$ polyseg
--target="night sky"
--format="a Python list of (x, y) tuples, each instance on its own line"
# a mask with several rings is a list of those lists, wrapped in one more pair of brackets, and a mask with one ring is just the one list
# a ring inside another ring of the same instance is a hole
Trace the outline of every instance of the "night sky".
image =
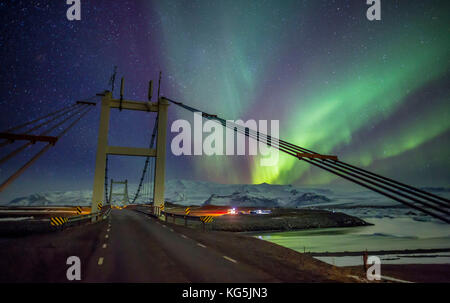
[[(280, 119), (280, 137), (295, 144), (326, 154), (335, 154), (345, 161), (417, 186), (448, 186), (450, 182), (450, 114), (450, 1), (382, 1), (381, 21), (367, 21), (365, 0), (345, 1), (242, 1), (122, 1), (82, 0), (81, 21), (67, 21), (65, 0), (42, 1), (0, 1), (0, 8), (0, 130), (6, 129), (106, 89), (114, 65), (118, 65), (118, 77), (125, 76), (125, 98), (145, 101), (148, 81), (157, 78), (160, 69), (163, 73), (161, 92), (166, 96), (228, 119)], [(0, 203), (27, 193), (63, 190), (92, 189), (99, 114), (99, 106), (0, 196)], [(168, 152), (166, 179), (208, 180), (223, 183), (261, 183), (333, 186), (348, 186), (347, 182), (291, 157), (282, 155), (278, 167), (260, 167), (258, 158), (245, 156), (177, 157)], [(154, 115), (114, 111), (111, 116), (110, 145), (148, 146)], [(145, 159), (115, 157), (111, 159), (110, 176), (116, 179), (128, 178), (130, 183), (137, 183)], [(35, 146), (0, 168), (2, 182), (39, 148)], [(169, 123), (175, 119), (190, 119), (192, 114), (172, 105), (169, 109)], [(10, 151), (10, 147), (0, 149), (1, 156)]]

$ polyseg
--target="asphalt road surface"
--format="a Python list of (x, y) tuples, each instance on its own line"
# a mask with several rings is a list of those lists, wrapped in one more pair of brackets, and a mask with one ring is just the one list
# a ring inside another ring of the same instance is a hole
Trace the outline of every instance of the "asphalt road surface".
[(59, 232), (15, 238), (0, 238), (0, 282), (69, 282), (66, 277), (66, 272), (70, 265), (65, 264), (69, 256), (79, 256), (81, 263), (81, 282), (278, 282), (276, 278), (261, 269), (231, 258), (218, 250), (209, 247), (173, 229), (165, 223), (141, 213), (126, 209), (122, 210), (112, 210), (111, 215), (103, 222), (86, 226), (70, 228)]

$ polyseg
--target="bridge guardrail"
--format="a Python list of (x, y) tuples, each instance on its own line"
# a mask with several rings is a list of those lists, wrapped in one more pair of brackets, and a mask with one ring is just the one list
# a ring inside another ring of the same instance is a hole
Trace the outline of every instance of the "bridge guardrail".
[(76, 216), (68, 217), (68, 222), (75, 222), (94, 217), (96, 217), (97, 221), (99, 218), (100, 217), (107, 217), (109, 214), (111, 210), (111, 208), (108, 208), (106, 211), (102, 212), (86, 214), (87, 215), (80, 215)]
[(205, 231), (206, 227), (206, 224), (214, 222), (213, 221), (213, 217), (211, 216), (197, 216), (189, 215), (191, 211), (190, 207), (186, 207), (185, 214), (174, 213), (166, 211), (164, 205), (162, 205), (162, 208), (157, 206), (152, 206), (154, 214), (155, 212), (160, 214), (160, 216), (164, 216), (166, 223), (168, 217), (172, 217), (174, 223), (177, 218), (185, 220), (184, 221), (184, 226), (187, 226), (187, 221), (194, 221), (201, 222), (203, 231)]
[[(64, 228), (67, 224), (88, 220), (94, 218), (95, 218), (95, 221), (99, 221), (102, 219), (106, 219), (107, 215), (108, 217), (111, 211), (111, 208), (109, 208), (102, 212), (99, 212), (82, 215), (73, 216), (64, 218), (66, 219), (64, 223), (59, 225), (51, 225), (56, 227), (60, 226)], [(47, 221), (51, 224), (53, 218), (49, 218), (51, 219), (44, 219)]]
[(67, 227), (81, 225), (90, 222), (94, 216), (97, 222), (108, 217), (110, 213), (110, 209), (106, 209), (99, 213), (94, 213), (90, 214), (71, 216), (73, 217), (65, 216), (55, 213), (51, 216), (46, 215), (44, 218), (31, 216), (26, 217), (22, 220), (6, 220), (0, 221), (0, 235), (26, 235), (51, 232), (64, 230)]
[(162, 215), (164, 215), (166, 223), (168, 221), (167, 217), (172, 217), (173, 219), (173, 223), (175, 223), (175, 218), (180, 218), (184, 219), (184, 226), (187, 226), (187, 222), (188, 220), (193, 221), (200, 221), (202, 224), (202, 229), (204, 232), (206, 228), (206, 224), (211, 223), (212, 223), (212, 216), (192, 216), (190, 215), (173, 213), (165, 211), (161, 211)]
[(150, 205), (145, 205), (151, 209), (151, 213), (158, 218), (162, 216), (166, 217), (165, 218), (165, 221), (168, 222), (168, 217), (172, 217), (174, 223), (177, 218), (185, 220), (184, 221), (184, 226), (187, 226), (187, 221), (194, 221), (201, 222), (203, 231), (205, 231), (206, 227), (206, 224), (211, 223), (212, 223), (214, 217), (210, 216), (197, 216), (189, 215), (190, 211), (190, 210), (189, 206), (186, 210), (186, 214), (182, 214), (169, 212), (165, 210), (165, 206), (163, 204), (162, 207)]

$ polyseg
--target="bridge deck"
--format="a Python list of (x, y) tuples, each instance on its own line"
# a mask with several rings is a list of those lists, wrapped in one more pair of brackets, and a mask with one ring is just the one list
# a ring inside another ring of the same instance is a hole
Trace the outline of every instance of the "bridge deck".
[(315, 260), (311, 257), (302, 255), (288, 249), (258, 239), (220, 232), (203, 232), (165, 223), (138, 212), (124, 209), (112, 211), (110, 218), (100, 223), (79, 227), (69, 228), (61, 232), (28, 236), (20, 238), (0, 238), (0, 267), (2, 271), (0, 282), (68, 282), (66, 278), (66, 259), (70, 256), (77, 256), (81, 259), (82, 281), (87, 282), (273, 282), (288, 281), (292, 282), (305, 281), (346, 281), (345, 274), (327, 264)]

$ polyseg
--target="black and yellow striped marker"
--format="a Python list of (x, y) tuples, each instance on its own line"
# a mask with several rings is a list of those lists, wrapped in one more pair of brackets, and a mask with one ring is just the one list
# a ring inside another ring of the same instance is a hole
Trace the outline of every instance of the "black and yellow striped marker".
[(82, 214), (82, 208), (78, 206), (77, 208), (76, 206), (76, 210), (77, 214), (80, 214), (78, 215)]
[(160, 209), (162, 211), (164, 211), (165, 207), (164, 204), (161, 204)]
[(190, 207), (187, 207), (185, 210), (185, 214), (188, 215), (189, 215), (190, 211), (191, 211)]
[(205, 223), (209, 223), (213, 222), (213, 217), (211, 216), (202, 216), (204, 217), (200, 217), (200, 220)]
[(52, 217), (50, 220), (50, 224), (53, 226), (58, 226), (63, 225), (63, 224), (68, 222), (68, 219), (64, 217)]
[(99, 202), (98, 205), (98, 210), (100, 211), (101, 210), (103, 206), (102, 202)]

